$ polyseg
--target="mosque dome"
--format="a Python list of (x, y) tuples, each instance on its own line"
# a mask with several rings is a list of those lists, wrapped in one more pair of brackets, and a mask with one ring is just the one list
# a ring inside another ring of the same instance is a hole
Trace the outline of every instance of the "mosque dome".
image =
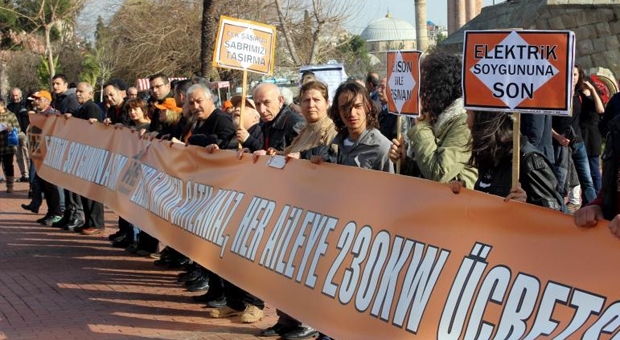
[(414, 26), (406, 21), (394, 18), (393, 18), (389, 12), (386, 17), (374, 20), (365, 28), (361, 34), (361, 38), (368, 42), (379, 41), (411, 41), (416, 40), (416, 31)]

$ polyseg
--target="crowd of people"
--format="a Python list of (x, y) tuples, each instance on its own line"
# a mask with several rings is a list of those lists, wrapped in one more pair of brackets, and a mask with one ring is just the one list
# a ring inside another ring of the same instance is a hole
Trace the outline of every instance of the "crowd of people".
[[(8, 193), (12, 193), (14, 181), (30, 182), (30, 202), (21, 207), (37, 214), (45, 199), (47, 213), (36, 222), (87, 235), (100, 234), (104, 229), (103, 204), (64, 189), (37, 176), (35, 167), (29, 162), (26, 134), (30, 114), (55, 114), (87, 120), (93, 124), (120, 124), (144, 133), (154, 133), (158, 138), (205, 147), (207, 153), (221, 149), (238, 149), (258, 155), (276, 154), (317, 163), (326, 162), (393, 173), (399, 169), (400, 174), (448, 184), (456, 194), (467, 188), (568, 213), (575, 213), (575, 224), (588, 228), (603, 219), (611, 220), (611, 231), (620, 236), (619, 200), (620, 120), (620, 93), (606, 103), (580, 67), (575, 65), (572, 115), (567, 117), (524, 114), (521, 127), (520, 180), (518, 185), (512, 186), (513, 118), (505, 113), (464, 110), (461, 83), (462, 62), (459, 56), (435, 52), (425, 56), (421, 65), (420, 93), (421, 113), (414, 119), (402, 118), (402, 124), (398, 124), (399, 117), (388, 112), (387, 80), (372, 72), (363, 79), (350, 79), (339, 85), (331, 102), (327, 85), (309, 71), (303, 73), (297, 97), (273, 84), (263, 83), (255, 87), (248, 98), (234, 96), (218, 107), (219, 99), (211, 92), (208, 82), (201, 79), (170, 81), (164, 73), (150, 76), (150, 91), (144, 96), (121, 80), (112, 80), (103, 86), (104, 103), (93, 103), (93, 86), (81, 81), (71, 90), (64, 74), (54, 76), (51, 91), (41, 89), (24, 98), (19, 88), (11, 89), (8, 106), (0, 99), (0, 155)], [(265, 302), (169, 247), (161, 248), (159, 241), (135, 225), (119, 216), (119, 230), (109, 237), (113, 246), (139, 255), (156, 257), (155, 266), (185, 270), (177, 278), (190, 291), (203, 293), (193, 299), (210, 307), (209, 315), (214, 318), (239, 317), (241, 322), (250, 323), (262, 320)], [(279, 322), (261, 332), (261, 336), (279, 336), (285, 339), (329, 338), (301, 320), (278, 310)], [(7, 144), (8, 130), (18, 127), (19, 143), (15, 147)], [(600, 168), (603, 135), (608, 135), (603, 160), (603, 176)], [(21, 173), (18, 179), (13, 172), (15, 160)]]

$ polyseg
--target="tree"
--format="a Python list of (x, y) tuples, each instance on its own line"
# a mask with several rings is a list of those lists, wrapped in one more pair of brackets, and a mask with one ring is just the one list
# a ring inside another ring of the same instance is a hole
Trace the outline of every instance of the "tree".
[(200, 58), (201, 66), (200, 75), (203, 77), (208, 77), (211, 72), (214, 47), (213, 43), (215, 39), (215, 30), (216, 30), (214, 22), (215, 1), (211, 0), (203, 0), (203, 4), (201, 24), (201, 49)]
[(45, 54), (50, 74), (52, 76), (56, 73), (55, 56), (52, 43), (54, 33), (60, 38), (68, 33), (73, 35), (73, 29), (77, 15), (83, 7), (86, 0), (22, 0), (20, 1), (5, 1), (0, 7), (0, 16), (12, 18), (10, 29), (37, 32), (42, 31), (44, 38)]
[(334, 58), (342, 61), (348, 74), (355, 75), (363, 75), (372, 70), (371, 58), (368, 52), (365, 41), (358, 35), (354, 35), (346, 38), (345, 43), (340, 45), (337, 50), (338, 54), (334, 55)]
[(447, 39), (447, 38), (446, 34), (442, 33), (438, 33), (436, 37), (436, 44), (438, 45), (443, 41)]
[(358, 8), (353, 0), (313, 0), (309, 1), (303, 0), (288, 0), (285, 8), (283, 0), (273, 0), (276, 8), (278, 23), (278, 28), (283, 37), (289, 57), (288, 63), (292, 66), (298, 67), (304, 65), (321, 63), (330, 59), (330, 55), (340, 46), (347, 43), (346, 32), (343, 28), (344, 23), (356, 15), (351, 9)]
[(33, 72), (33, 70), (38, 70), (38, 68), (41, 63), (41, 55), (35, 53), (30, 51), (18, 51), (13, 53), (12, 58), (8, 61), (6, 66), (8, 79), (12, 86), (18, 86), (23, 90), (24, 94), (41, 89), (41, 85), (38, 72)]
[(122, 5), (106, 27), (108, 38), (97, 42), (97, 48), (104, 48), (105, 53), (115, 53), (116, 60), (112, 76), (128, 80), (132, 80), (160, 72), (172, 76), (190, 76), (200, 71), (200, 21), (202, 1), (194, 0), (128, 0)]

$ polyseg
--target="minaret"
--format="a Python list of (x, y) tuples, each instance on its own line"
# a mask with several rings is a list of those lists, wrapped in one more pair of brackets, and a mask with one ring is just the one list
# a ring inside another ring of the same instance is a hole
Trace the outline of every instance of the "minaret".
[(456, 31), (479, 14), (480, 14), (482, 6), (482, 0), (447, 0), (448, 18), (448, 35)]
[(457, 19), (456, 12), (457, 12), (456, 5), (456, 0), (447, 0), (448, 22), (448, 34), (450, 34), (456, 31), (456, 17)]
[(415, 0), (415, 9), (416, 31), (416, 45), (417, 49), (421, 51), (425, 51), (428, 47), (427, 24), (427, 11), (426, 0)]

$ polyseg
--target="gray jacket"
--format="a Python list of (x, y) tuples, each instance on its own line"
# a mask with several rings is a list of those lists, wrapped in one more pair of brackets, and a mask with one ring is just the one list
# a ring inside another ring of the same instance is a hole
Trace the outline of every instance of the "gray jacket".
[(344, 133), (339, 133), (331, 143), (337, 145), (337, 152), (330, 152), (330, 162), (339, 164), (360, 167), (358, 168), (370, 169), (394, 173), (394, 167), (392, 162), (389, 158), (389, 151), (392, 143), (376, 129), (367, 129), (353, 145), (345, 146), (345, 141), (348, 134)]

